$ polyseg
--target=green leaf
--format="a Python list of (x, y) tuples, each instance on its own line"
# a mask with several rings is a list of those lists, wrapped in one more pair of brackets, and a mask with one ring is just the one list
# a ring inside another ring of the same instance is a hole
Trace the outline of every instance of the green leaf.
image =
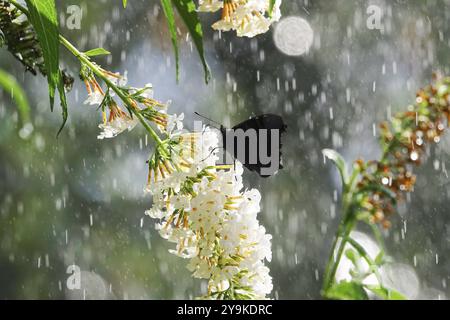
[(365, 287), (379, 297), (386, 300), (407, 300), (407, 298), (402, 294), (395, 290), (382, 287), (378, 286), (367, 286)]
[(176, 78), (178, 82), (179, 76), (179, 51), (177, 39), (177, 35), (175, 21), (173, 8), (171, 2), (171, 0), (161, 0), (162, 7), (168, 24), (168, 26), (170, 33), (174, 51), (176, 63)]
[(272, 16), (273, 10), (276, 0), (270, 0), (269, 5), (269, 16)]
[(84, 54), (90, 57), (98, 56), (103, 55), (107, 55), (111, 54), (111, 53), (103, 48), (97, 48), (89, 50), (85, 52), (84, 53)]
[(353, 282), (348, 282), (344, 281), (334, 285), (326, 292), (326, 297), (330, 299), (343, 300), (368, 300), (368, 296), (362, 284), (357, 283)]
[(323, 149), (322, 152), (325, 157), (334, 162), (339, 171), (344, 185), (348, 184), (348, 180), (347, 165), (344, 159), (337, 151), (330, 149)]
[(376, 256), (375, 261), (374, 261), (376, 265), (380, 266), (384, 264), (385, 260), (385, 256), (384, 251), (380, 251), (378, 255)]
[(127, 0), (122, 0), (123, 4), (123, 7), (126, 8), (127, 4)]
[(17, 107), (19, 112), (19, 116), (22, 126), (24, 126), (30, 122), (30, 109), (27, 97), (23, 90), (16, 80), (13, 76), (1, 70), (0, 71), (0, 86), (3, 87), (6, 92), (9, 92)]
[(210, 71), (204, 55), (203, 38), (203, 33), (201, 24), (198, 17), (195, 4), (193, 0), (172, 0), (177, 9), (177, 10), (187, 27), (196, 47), (203, 65), (205, 76), (205, 82), (208, 83), (210, 76)]
[(50, 104), (52, 111), (54, 104), (55, 91), (60, 82), (59, 59), (59, 32), (57, 14), (54, 0), (26, 0), (27, 5), (29, 12), (29, 19), (35, 30), (42, 49), (49, 88)]

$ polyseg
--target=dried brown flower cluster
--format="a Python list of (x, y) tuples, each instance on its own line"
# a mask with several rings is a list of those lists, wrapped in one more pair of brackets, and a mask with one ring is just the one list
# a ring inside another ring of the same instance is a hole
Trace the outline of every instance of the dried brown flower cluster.
[(438, 143), (450, 121), (450, 78), (440, 78), (435, 76), (434, 83), (418, 91), (415, 104), (408, 107), (407, 111), (396, 114), (390, 123), (385, 122), (381, 124), (381, 141), (383, 149), (383, 155), (380, 161), (372, 161), (365, 163), (359, 159), (356, 163), (356, 168), (361, 172), (361, 178), (358, 183), (354, 194), (358, 204), (358, 208), (371, 222), (380, 223), (386, 228), (390, 228), (390, 222), (386, 219), (394, 212), (397, 202), (403, 200), (405, 193), (413, 191), (416, 180), (416, 176), (412, 172), (414, 165), (420, 165), (425, 157), (427, 145), (431, 143)]

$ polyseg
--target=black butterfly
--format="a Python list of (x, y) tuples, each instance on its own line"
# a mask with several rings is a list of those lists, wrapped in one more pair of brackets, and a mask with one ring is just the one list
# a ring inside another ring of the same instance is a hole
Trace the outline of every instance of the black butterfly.
[[(239, 160), (248, 170), (257, 172), (262, 177), (269, 177), (275, 174), (278, 170), (283, 168), (282, 163), (282, 150), (281, 137), (287, 128), (281, 116), (270, 114), (264, 114), (259, 116), (251, 118), (229, 129), (221, 125), (220, 130), (222, 134), (223, 142), (223, 146), (234, 158)], [(234, 138), (234, 142), (228, 143), (230, 138)]]

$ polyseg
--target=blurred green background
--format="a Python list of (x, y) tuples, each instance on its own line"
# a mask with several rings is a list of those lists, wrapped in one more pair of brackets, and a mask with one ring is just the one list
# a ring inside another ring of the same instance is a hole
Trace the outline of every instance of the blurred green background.
[[(274, 282), (273, 299), (319, 299), (324, 267), (340, 214), (340, 186), (336, 170), (322, 159), (322, 148), (336, 148), (349, 161), (361, 157), (367, 160), (376, 158), (380, 154), (373, 126), (413, 102), (415, 91), (430, 82), (433, 70), (449, 74), (450, 45), (450, 1), (399, 0), (395, 1), (311, 0), (283, 1), (283, 16), (298, 16), (308, 21), (314, 31), (314, 42), (308, 54), (298, 57), (285, 56), (274, 44), (273, 31), (252, 39), (237, 39), (233, 33), (216, 33), (209, 27), (219, 15), (203, 14), (206, 54), (214, 76), (209, 86), (204, 84), (201, 65), (183, 26), (179, 24), (181, 51), (181, 78), (176, 84), (173, 54), (166, 24), (158, 1), (130, 0), (126, 11), (121, 6), (122, 1), (60, 1), (61, 32), (83, 50), (103, 46), (113, 54), (96, 60), (105, 68), (122, 73), (127, 70), (130, 84), (136, 86), (153, 83), (156, 98), (163, 101), (172, 100), (171, 112), (186, 114), (186, 126), (192, 128), (195, 110), (227, 125), (242, 121), (253, 115), (269, 112), (282, 115), (290, 128), (284, 138), (284, 170), (272, 178), (263, 180), (251, 173), (245, 173), (246, 186), (259, 188), (263, 196), (260, 221), (273, 236), (273, 260), (269, 265)], [(25, 141), (18, 136), (17, 112), (9, 94), (0, 90), (0, 299), (172, 299), (193, 298), (205, 290), (205, 283), (191, 278), (183, 260), (168, 253), (172, 245), (160, 238), (151, 219), (143, 215), (151, 206), (151, 198), (143, 194), (147, 172), (145, 161), (152, 148), (141, 128), (111, 140), (96, 140), (100, 115), (95, 107), (82, 105), (87, 93), (78, 78), (69, 96), (69, 122), (62, 134), (56, 138), (61, 119), (59, 111), (50, 113), (45, 79), (28, 73), (5, 49), (0, 50), (0, 68), (13, 74), (24, 87), (31, 103), (34, 133)], [(419, 177), (416, 190), (400, 208), (391, 229), (385, 232), (388, 251), (396, 262), (396, 286), (411, 299), (445, 299), (449, 294), (450, 256), (449, 178), (447, 172), (450, 140), (448, 136), (437, 146), (429, 149), (429, 161), (416, 171)], [(366, 28), (367, 8), (373, 4), (382, 8), (384, 32)], [(80, 5), (84, 12), (80, 30), (70, 30), (65, 26), (67, 6)], [(83, 272), (81, 290), (69, 290), (66, 285), (68, 265), (78, 265)], [(75, 59), (62, 49), (64, 68), (76, 76), (79, 67)]]

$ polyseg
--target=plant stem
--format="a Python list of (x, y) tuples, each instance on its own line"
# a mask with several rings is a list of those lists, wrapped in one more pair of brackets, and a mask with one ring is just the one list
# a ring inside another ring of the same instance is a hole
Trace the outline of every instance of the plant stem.
[(360, 255), (366, 261), (369, 266), (369, 269), (373, 271), (378, 281), (380, 286), (382, 286), (382, 279), (375, 262), (369, 255), (365, 249), (355, 240), (351, 238), (348, 238), (348, 242)]
[(331, 250), (329, 255), (328, 260), (325, 271), (325, 276), (322, 289), (322, 293), (325, 297), (327, 289), (329, 289), (330, 285), (329, 286), (331, 274), (331, 268), (335, 263), (335, 253), (339, 239), (341, 239), (341, 229), (343, 229), (343, 222), (342, 220), (339, 226), (337, 234), (334, 239)]
[(142, 115), (136, 110), (134, 105), (133, 105), (128, 97), (124, 94), (122, 90), (109, 80), (105, 74), (100, 70), (98, 66), (91, 62), (89, 58), (83, 54), (66, 39), (60, 34), (60, 42), (77, 58), (83, 63), (87, 65), (95, 74), (105, 82), (107, 86), (113, 90), (119, 97), (128, 107), (139, 120), (144, 127), (158, 144), (163, 144), (160, 138), (154, 130), (150, 126), (146, 121)]
[[(349, 237), (357, 223), (353, 206), (354, 198), (354, 193), (361, 170), (359, 167), (355, 167), (351, 176), (348, 182), (343, 181), (343, 216), (338, 228), (338, 230), (332, 246), (326, 267), (325, 272), (324, 280), (322, 288), (322, 295), (326, 298), (328, 292), (335, 282), (336, 273), (345, 250), (345, 247), (348, 242), (353, 245), (353, 247), (357, 246), (357, 250), (365, 249), (361, 247)], [(384, 254), (384, 246), (381, 235), (376, 227), (371, 225), (377, 241), (380, 245), (382, 251)], [(381, 158), (383, 163), (389, 153), (389, 151), (392, 147), (392, 141), (384, 150)], [(367, 255), (362, 255), (371, 266), (373, 263)], [(375, 269), (375, 273), (379, 279), (378, 271)]]
[[(353, 218), (349, 219), (344, 219), (338, 231), (335, 241), (334, 247), (330, 253), (330, 258), (327, 267), (327, 271), (324, 283), (323, 290), (323, 294), (326, 298), (327, 292), (332, 286), (335, 280), (336, 273), (338, 269), (341, 260), (344, 253), (344, 250), (349, 238), (349, 236), (355, 225), (355, 222)], [(340, 241), (336, 256), (335, 258), (336, 245)], [(350, 214), (346, 214), (347, 217), (350, 217)]]
[[(333, 243), (326, 267), (324, 280), (322, 290), (322, 294), (325, 298), (327, 296), (327, 292), (332, 286), (335, 280), (335, 276), (350, 234), (356, 224), (353, 212), (352, 202), (353, 198), (353, 192), (355, 185), (355, 183), (359, 173), (359, 169), (355, 168), (348, 182), (347, 183), (343, 182), (343, 209), (344, 215), (339, 225), (337, 233)], [(339, 242), (339, 249), (337, 247)]]
[(380, 247), (381, 251), (384, 254), (386, 252), (385, 245), (382, 235), (378, 227), (374, 224), (369, 222), (368, 225), (369, 223), (370, 228), (371, 228), (377, 242)]
[[(73, 45), (65, 38), (60, 34), (59, 36), (59, 40), (62, 45), (75, 56), (78, 60), (86, 65), (93, 71), (95, 75), (102, 79), (108, 87), (112, 89), (127, 106), (129, 110), (131, 110), (154, 140), (159, 145), (163, 148), (164, 152), (168, 153), (167, 152), (164, 147), (160, 138), (153, 128), (150, 126), (142, 115), (135, 107), (131, 102), (129, 98), (124, 94), (122, 90), (109, 80), (107, 76), (102, 72), (96, 64), (92, 63), (88, 57), (82, 53)], [(24, 13), (28, 18), (29, 14), (28, 9), (20, 4), (15, 0), (9, 0), (16, 8)]]

